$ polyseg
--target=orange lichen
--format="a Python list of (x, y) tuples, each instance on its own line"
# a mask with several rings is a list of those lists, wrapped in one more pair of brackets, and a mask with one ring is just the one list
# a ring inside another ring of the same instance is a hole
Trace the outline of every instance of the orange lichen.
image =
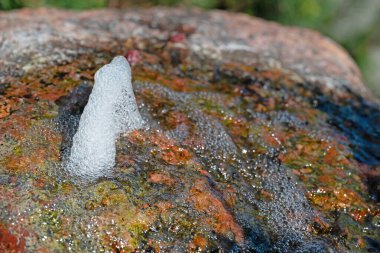
[(170, 114), (165, 119), (167, 124), (166, 125), (169, 129), (173, 129), (179, 125), (180, 124), (190, 125), (189, 124), (189, 120), (185, 114), (180, 112), (174, 112), (176, 111), (168, 113)]
[(0, 97), (0, 119), (7, 117), (9, 114), (10, 116), (11, 106), (9, 102), (11, 101), (6, 99), (1, 96)]
[(337, 161), (337, 156), (338, 154), (335, 148), (336, 147), (329, 147), (326, 152), (326, 155), (324, 156), (324, 160), (323, 160), (325, 164), (328, 164), (334, 166)]
[(27, 171), (31, 172), (36, 171), (36, 169), (44, 163), (46, 159), (46, 150), (44, 149), (37, 149), (31, 156), (27, 155), (21, 156), (15, 156), (9, 157), (6, 166), (8, 170), (15, 171)]
[(237, 243), (242, 243), (244, 240), (244, 233), (242, 228), (235, 222), (233, 217), (225, 208), (221, 200), (212, 194), (208, 188), (208, 184), (206, 180), (202, 179), (199, 179), (194, 182), (194, 186), (190, 190), (190, 200), (198, 210), (204, 212), (211, 218), (207, 218), (208, 222), (212, 225), (216, 232), (221, 234), (226, 235), (231, 231), (234, 235)]
[(175, 180), (169, 176), (161, 173), (151, 173), (149, 176), (149, 177), (148, 181), (154, 183), (164, 184), (168, 186), (172, 186), (175, 182)]
[[(305, 135), (293, 146), (289, 146), (286, 153), (281, 154), (279, 158), (281, 162), (291, 167), (294, 174), (298, 176), (300, 180), (304, 182), (308, 190), (307, 196), (311, 203), (318, 207), (322, 211), (344, 211), (348, 213), (358, 222), (362, 222), (367, 215), (374, 215), (376, 212), (376, 208), (364, 198), (363, 193), (368, 191), (360, 178), (360, 171), (356, 170), (356, 165), (348, 158), (350, 154), (345, 151), (343, 146), (333, 141), (324, 141), (314, 140)], [(292, 143), (288, 141), (286, 144)]]
[[(148, 140), (159, 148), (158, 152), (159, 156), (162, 159), (167, 163), (173, 165), (180, 165), (185, 164), (190, 160), (191, 156), (188, 150), (184, 148), (180, 147), (177, 146), (174, 140), (170, 139), (162, 134), (157, 132), (145, 137), (148, 139)], [(143, 138), (135, 133), (134, 139), (139, 138)], [(144, 136), (145, 132), (142, 136)]]
[(163, 160), (169, 164), (174, 165), (179, 165), (187, 163), (187, 162), (190, 158), (191, 157), (190, 154), (186, 149), (175, 146), (171, 146), (171, 147), (161, 151), (161, 157)]
[(161, 133), (159, 132), (157, 132), (153, 134), (148, 136), (149, 140), (155, 145), (159, 147), (161, 149), (168, 149), (174, 146), (175, 146), (175, 141), (171, 139), (170, 139)]
[(31, 123), (30, 116), (28, 117), (24, 115), (11, 114), (11, 115), (1, 121), (0, 122), (0, 136), (6, 136), (6, 135), (15, 139), (19, 141), (21, 141), (27, 129), (30, 125)]
[(196, 235), (190, 243), (189, 248), (190, 252), (199, 252), (199, 250), (204, 251), (206, 249), (207, 243), (207, 239), (205, 237), (198, 235)]
[(135, 130), (127, 134), (126, 136), (129, 141), (135, 144), (139, 144), (143, 143), (146, 139), (147, 135), (143, 132), (138, 130)]
[(160, 214), (162, 214), (166, 213), (169, 209), (173, 207), (173, 204), (171, 202), (167, 201), (158, 201), (160, 202), (156, 202), (155, 205), (159, 210)]

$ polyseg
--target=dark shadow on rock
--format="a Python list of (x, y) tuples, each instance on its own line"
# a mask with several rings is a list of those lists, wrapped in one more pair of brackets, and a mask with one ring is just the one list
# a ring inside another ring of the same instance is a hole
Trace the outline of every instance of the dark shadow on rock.
[(380, 164), (380, 108), (378, 105), (369, 103), (365, 99), (358, 97), (354, 100), (347, 100), (340, 104), (333, 102), (330, 97), (320, 96), (316, 98), (318, 102), (317, 108), (328, 115), (328, 123), (336, 128), (346, 136), (356, 159), (361, 163), (366, 165), (367, 167), (365, 174), (367, 178), (367, 185), (370, 194), (375, 201), (380, 201), (380, 182), (378, 177), (375, 172)]
[(362, 99), (354, 100), (356, 101), (347, 101), (342, 106), (331, 101), (328, 97), (321, 96), (317, 98), (318, 102), (318, 109), (328, 114), (329, 118), (328, 123), (344, 133), (344, 134), (349, 140), (356, 159), (363, 164), (374, 165), (380, 165), (380, 108), (367, 102)]
[(369, 252), (380, 252), (380, 241), (374, 239), (369, 237), (364, 237), (364, 238), (366, 242), (366, 250)]
[(69, 150), (72, 145), (72, 139), (78, 128), (79, 124), (80, 117), (87, 103), (92, 90), (92, 85), (91, 87), (88, 83), (84, 83), (72, 89), (74, 90), (67, 96), (60, 97), (56, 102), (56, 104), (59, 105), (59, 111), (56, 120), (58, 127), (62, 134), (61, 153), (64, 157), (67, 155)]

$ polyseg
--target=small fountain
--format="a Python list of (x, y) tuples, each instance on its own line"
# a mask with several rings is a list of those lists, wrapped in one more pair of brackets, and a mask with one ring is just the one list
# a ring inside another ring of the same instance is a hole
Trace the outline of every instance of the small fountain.
[(114, 165), (116, 152), (115, 142), (119, 134), (123, 132), (128, 132), (142, 127), (143, 121), (139, 113), (135, 99), (131, 82), (131, 69), (127, 60), (122, 56), (118, 56), (113, 59), (111, 63), (104, 66), (96, 72), (94, 86), (88, 102), (81, 116), (78, 130), (74, 136), (70, 155), (66, 163), (66, 167), (71, 174), (86, 180), (93, 180), (101, 176), (107, 175)]

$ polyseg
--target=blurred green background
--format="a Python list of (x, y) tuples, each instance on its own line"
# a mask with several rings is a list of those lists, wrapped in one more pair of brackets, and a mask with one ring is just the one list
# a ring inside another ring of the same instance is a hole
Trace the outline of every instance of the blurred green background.
[(289, 25), (308, 27), (318, 31), (332, 38), (343, 46), (351, 55), (358, 64), (362, 71), (365, 82), (379, 98), (380, 95), (380, 0), (0, 0), (0, 9), (5, 10), (10, 10), (25, 7), (39, 7), (43, 6), (74, 9), (82, 9), (112, 7), (114, 8), (145, 7), (158, 5), (177, 6), (194, 6), (207, 9), (220, 9), (245, 13), (266, 19)]

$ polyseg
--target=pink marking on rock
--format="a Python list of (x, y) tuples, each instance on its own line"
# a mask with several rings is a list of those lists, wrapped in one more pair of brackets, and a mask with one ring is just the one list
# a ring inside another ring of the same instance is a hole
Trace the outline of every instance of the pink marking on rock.
[(183, 42), (186, 38), (185, 34), (183, 33), (175, 33), (177, 34), (173, 34), (170, 38), (170, 41), (174, 43), (179, 43)]
[(131, 65), (135, 65), (137, 63), (142, 60), (142, 57), (140, 52), (138, 51), (140, 50), (130, 50), (126, 53), (125, 57)]

